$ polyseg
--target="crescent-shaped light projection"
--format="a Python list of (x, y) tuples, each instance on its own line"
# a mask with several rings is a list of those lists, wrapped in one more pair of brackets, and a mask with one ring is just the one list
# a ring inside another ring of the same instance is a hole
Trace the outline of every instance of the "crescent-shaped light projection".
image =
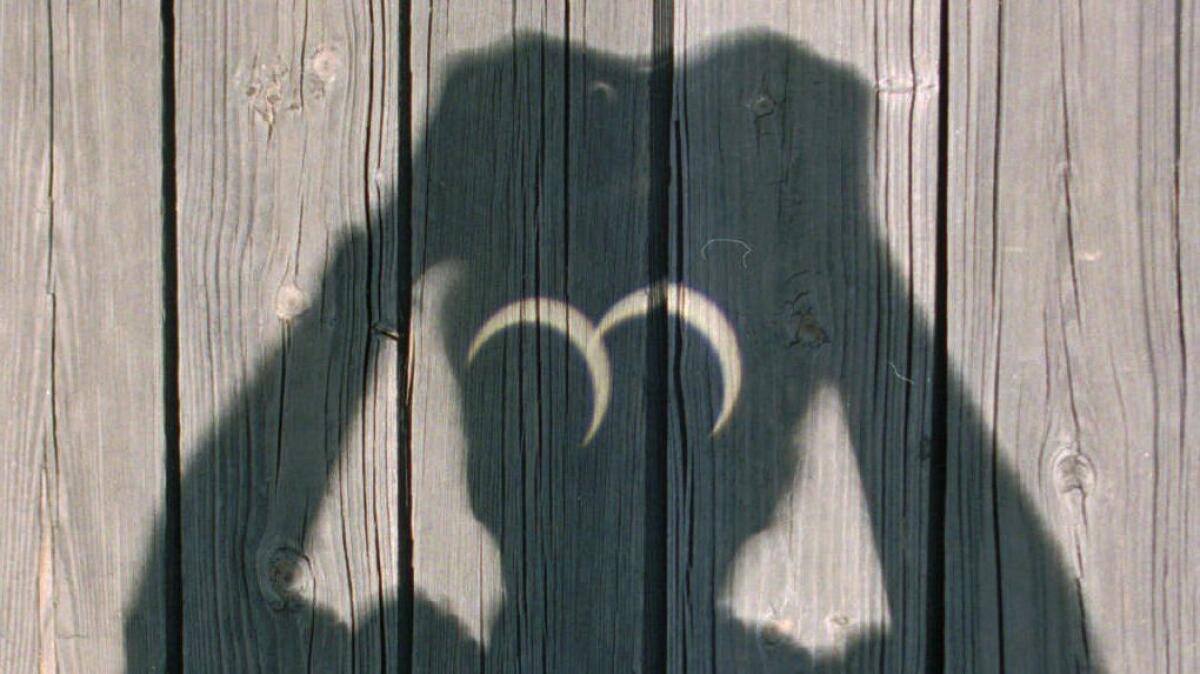
[[(740, 351), (735, 330), (718, 306), (704, 294), (681, 284), (670, 283), (663, 285), (667, 312), (686, 322), (706, 339), (717, 357), (722, 379), (723, 401), (711, 433), (715, 435), (723, 429), (730, 419), (740, 393), (742, 370)], [(625, 321), (647, 315), (650, 309), (653, 288), (643, 288), (624, 297), (611, 307), (598, 324), (596, 337), (599, 341), (610, 331)]]
[(597, 333), (595, 325), (581, 312), (562, 301), (543, 297), (533, 297), (514, 302), (503, 307), (493, 314), (481, 327), (470, 345), (467, 358), (469, 364), (485, 343), (495, 335), (511, 326), (527, 323), (548, 327), (564, 334), (583, 356), (591, 381), (594, 399), (591, 423), (581, 444), (586, 445), (592, 440), (602, 421), (607, 409), (611, 395), (611, 366), (607, 350)]

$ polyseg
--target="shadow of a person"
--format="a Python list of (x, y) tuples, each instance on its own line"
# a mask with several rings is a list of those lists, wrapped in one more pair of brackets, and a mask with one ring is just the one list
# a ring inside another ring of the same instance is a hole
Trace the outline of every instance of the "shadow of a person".
[[(277, 438), (267, 422), (294, 401), (280, 394), (283, 363), (289, 378), (318, 377), (322, 368), (363, 362), (370, 321), (361, 309), (368, 242), (358, 235), (339, 244), (322, 282), (323, 306), (292, 321), (287, 339), (200, 444), (181, 482), (185, 604), (184, 659), (232, 671), (371, 670), (410, 662), (418, 671), (644, 671), (646, 620), (645, 519), (621, 508), (642, 508), (646, 446), (626, 446), (612, 428), (645, 422), (651, 382), (615, 367), (612, 409), (592, 444), (579, 446), (592, 401), (589, 381), (566, 339), (531, 327), (511, 331), (468, 364), (468, 345), (487, 316), (511, 301), (535, 295), (564, 299), (595, 320), (619, 297), (657, 280), (679, 280), (709, 295), (727, 314), (739, 334), (745, 382), (729, 427), (710, 441), (702, 430), (712, 424), (705, 342), (685, 325), (672, 323), (667, 430), (672, 464), (671, 563), (666, 594), (668, 670), (729, 672), (910, 671), (929, 668), (927, 616), (906, 610), (930, 601), (926, 565), (921, 523), (905, 522), (912, 474), (925, 472), (922, 437), (893, 416), (930, 414), (891, 373), (889, 356), (898, 349), (913, 368), (928, 369), (935, 343), (933, 327), (914, 305), (908, 270), (894, 261), (866, 202), (873, 89), (850, 70), (822, 59), (784, 36), (750, 33), (726, 39), (686, 66), (689, 86), (708, 95), (688, 97), (689, 120), (710, 119), (732, 146), (693, 142), (676, 156), (689, 170), (686, 195), (678, 195), (670, 279), (654, 278), (645, 266), (621, 263), (622, 251), (644, 249), (649, 223), (631, 221), (656, 187), (630, 165), (645, 166), (646, 137), (622, 112), (629, 96), (644, 96), (651, 71), (640, 64), (533, 35), (463, 59), (452, 69), (417, 152), (454, 183), (425, 191), (425, 223), (414, 246), (418, 269), (451, 259), (466, 271), (436, 313), (463, 409), (470, 507), (500, 547), (504, 600), (482, 645), (447, 611), (420, 595), (413, 597), (413, 633), (399, 634), (402, 611), (394, 597), (350, 625), (309, 603), (303, 585), (273, 593), (274, 576), (303, 563), (304, 522), (292, 559), (254, 558), (264, 530), (315, 508), (325, 484), (269, 485), (266, 513), (227, 512), (216, 476), (228, 471), (272, 475), (265, 463), (281, 448), (331, 466), (340, 450), (340, 430), (314, 420)], [(838, 390), (863, 484), (892, 620), (889, 629), (860, 633), (835, 654), (815, 654), (742, 621), (721, 602), (739, 548), (769, 525), (803, 459), (792, 439), (816, 391), (828, 385)], [(948, 540), (957, 590), (946, 594), (944, 641), (972, 671), (1094, 671), (1074, 577), (1011, 468), (980, 456), (979, 499), (989, 499), (1025, 526), (1005, 531), (1025, 573), (999, 576), (994, 540)], [(759, 251), (750, 270), (682, 264), (704, 242), (691, 239), (718, 219)], [(946, 383), (951, 451), (993, 451), (990, 433), (954, 371)], [(150, 638), (139, 621), (162, 588), (161, 579), (148, 578), (126, 624), (129, 671), (154, 671), (162, 664), (143, 659)], [(644, 326), (626, 328), (609, 343), (614, 363), (650, 361), (668, 351)], [(548, 123), (546, 105), (596, 81), (603, 84), (582, 108), (584, 134)], [(722, 185), (738, 172), (770, 186), (745, 203)], [(241, 540), (212, 540), (211, 519), (246, 517)], [(747, 86), (770, 89), (775, 109), (769, 116), (746, 106)], [(539, 149), (552, 131), (566, 148), (561, 167)], [(263, 606), (252, 605), (243, 584), (220, 581), (227, 572), (262, 588)], [(571, 81), (543, 76), (546, 63), (568, 64)], [(355, 408), (354, 388), (326, 406)], [(163, 559), (161, 531), (146, 559)]]

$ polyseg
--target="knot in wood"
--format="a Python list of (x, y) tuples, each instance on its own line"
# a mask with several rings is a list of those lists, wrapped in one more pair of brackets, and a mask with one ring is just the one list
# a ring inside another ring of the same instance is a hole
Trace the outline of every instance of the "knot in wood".
[(311, 71), (326, 84), (331, 83), (337, 79), (342, 67), (342, 59), (338, 50), (334, 46), (327, 45), (317, 48), (311, 60)]
[(283, 101), (288, 83), (289, 68), (281, 64), (261, 64), (252, 81), (245, 91), (246, 96), (250, 99), (252, 109), (261, 120), (269, 127), (274, 125), (276, 113)]
[(798, 346), (808, 349), (817, 349), (830, 343), (830, 337), (816, 316), (812, 308), (806, 305), (798, 305), (791, 312), (792, 327), (791, 334), (791, 340), (788, 344), (789, 347)]
[(765, 91), (760, 91), (751, 101), (749, 106), (752, 112), (758, 117), (766, 116), (774, 112), (777, 104), (775, 100)]
[(1059, 493), (1064, 495), (1076, 492), (1083, 496), (1087, 496), (1093, 488), (1095, 479), (1094, 468), (1089, 458), (1084, 454), (1070, 446), (1059, 451), (1054, 461), (1053, 474), (1055, 485)]
[(850, 629), (852, 622), (850, 617), (841, 613), (832, 613), (825, 618), (825, 628), (830, 635), (838, 636)]
[(303, 314), (307, 309), (309, 304), (307, 294), (296, 285), (289, 283), (280, 288), (276, 296), (276, 315), (282, 320), (291, 320)]
[(267, 554), (260, 554), (259, 563), (259, 577), (260, 589), (269, 606), (275, 611), (292, 610), (311, 604), (313, 596), (313, 579), (310, 559), (291, 545), (280, 545), (272, 548), (264, 548)]

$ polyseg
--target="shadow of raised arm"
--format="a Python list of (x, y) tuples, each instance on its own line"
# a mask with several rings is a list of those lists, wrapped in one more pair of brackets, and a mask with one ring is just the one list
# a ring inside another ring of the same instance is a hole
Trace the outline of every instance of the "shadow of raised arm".
[[(158, 629), (168, 592), (180, 591), (165, 580), (174, 575), (166, 566), (179, 557), (167, 553), (169, 527), (178, 527), (182, 570), (183, 625), (167, 625), (182, 632), (183, 661), (188, 669), (300, 671), (319, 644), (332, 644), (334, 653), (322, 652), (323, 663), (352, 658), (342, 626), (325, 621), (317, 609), (313, 571), (307, 552), (311, 545), (318, 508), (326, 495), (361, 406), (365, 383), (372, 375), (366, 342), (373, 336), (367, 311), (369, 264), (368, 240), (362, 225), (354, 225), (328, 252), (323, 274), (303, 298), (295, 294), (269, 318), (266, 331), (278, 343), (238, 371), (220, 370), (211, 378), (237, 376), (245, 382), (222, 399), (221, 386), (205, 391), (200, 384), (214, 368), (237, 368), (238, 358), (225, 354), (220, 362), (207, 362), (196, 350), (226, 348), (229, 342), (211, 343), (205, 334), (189, 336), (192, 389), (181, 394), (183, 472), (180, 485), (179, 522), (166, 522), (166, 509), (158, 515), (143, 558), (143, 578), (125, 616), (126, 671), (139, 673), (171, 669)], [(215, 315), (198, 318), (227, 335), (240, 328), (250, 332), (264, 325), (251, 317), (244, 326), (225, 327)]]

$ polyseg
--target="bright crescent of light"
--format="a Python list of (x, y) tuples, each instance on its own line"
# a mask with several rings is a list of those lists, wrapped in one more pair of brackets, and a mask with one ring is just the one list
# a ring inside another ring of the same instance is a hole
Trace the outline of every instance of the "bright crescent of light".
[[(723, 429), (730, 419), (740, 393), (742, 370), (740, 351), (735, 331), (718, 306), (705, 295), (682, 284), (668, 283), (664, 287), (667, 312), (685, 321), (705, 338), (716, 355), (722, 376), (723, 396), (722, 405), (711, 434), (715, 435)], [(650, 311), (652, 288), (644, 288), (627, 295), (612, 306), (599, 322), (595, 338), (600, 341), (611, 330), (627, 320), (647, 315)]]
[(591, 423), (582, 442), (586, 446), (592, 439), (604, 418), (611, 396), (611, 366), (607, 350), (597, 333), (595, 325), (583, 314), (573, 307), (561, 301), (543, 297), (534, 297), (517, 301), (503, 307), (493, 314), (480, 328), (470, 346), (467, 358), (469, 364), (481, 348), (492, 337), (511, 326), (526, 323), (531, 323), (553, 329), (565, 335), (574, 346), (578, 348), (583, 356), (592, 384), (594, 400)]

